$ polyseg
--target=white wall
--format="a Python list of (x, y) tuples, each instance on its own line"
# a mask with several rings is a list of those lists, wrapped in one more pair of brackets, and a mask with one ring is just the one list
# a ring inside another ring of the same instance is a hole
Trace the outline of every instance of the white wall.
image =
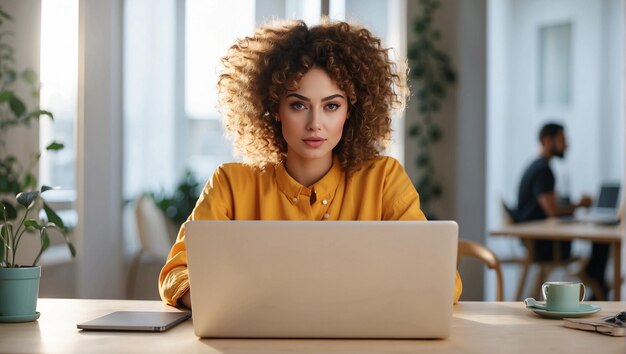
[[(608, 41), (620, 35), (619, 18), (610, 10), (623, 5), (623, 1), (576, 1), (554, 0), (548, 2), (537, 0), (513, 0), (507, 2), (493, 1), (494, 7), (500, 7), (498, 21), (508, 17), (510, 32), (500, 27), (494, 28), (495, 36), (501, 31), (500, 46), (494, 41), (491, 65), (494, 95), (491, 99), (494, 110), (489, 120), (502, 129), (498, 132), (494, 131), (494, 140), (501, 136), (506, 142), (498, 158), (497, 167), (501, 172), (501, 188), (493, 197), (503, 195), (510, 202), (516, 202), (519, 179), (529, 162), (536, 157), (538, 150), (537, 134), (540, 127), (547, 120), (553, 117), (565, 124), (569, 147), (564, 161), (553, 161), (557, 176), (557, 190), (569, 192), (575, 200), (583, 193), (594, 194), (603, 180), (620, 180), (623, 163), (623, 140), (614, 131), (621, 131), (624, 124), (620, 96), (623, 92), (623, 81), (612, 73), (619, 72), (620, 46), (609, 45)], [(570, 20), (573, 25), (572, 36), (572, 102), (570, 107), (558, 108), (543, 108), (537, 104), (537, 88), (538, 26)], [(569, 186), (562, 185), (569, 180)], [(506, 68), (500, 67), (504, 61)]]
[[(611, 179), (620, 180), (619, 176), (625, 176), (624, 171), (626, 160), (624, 150), (626, 146), (623, 132), (626, 125), (626, 112), (624, 107), (625, 95), (624, 63), (626, 58), (624, 40), (626, 36), (625, 26), (626, 16), (626, 0), (604, 0), (605, 4), (602, 15), (602, 20), (607, 25), (603, 27), (601, 43), (606, 52), (600, 59), (602, 67), (606, 68), (601, 74), (601, 79), (604, 84), (600, 94), (603, 99), (600, 107), (601, 111), (600, 116), (603, 120), (601, 123), (600, 136), (601, 141), (605, 139), (610, 143), (600, 145), (600, 155), (605, 157), (605, 161), (610, 162), (601, 164), (600, 175)], [(626, 191), (626, 183), (622, 183), (623, 187)]]
[[(486, 0), (459, 1), (459, 45), (458, 70), (459, 74), (458, 87), (458, 113), (456, 151), (457, 158), (456, 193), (456, 218), (460, 227), (460, 237), (483, 244), (485, 243), (485, 232), (486, 134), (486, 49), (486, 38), (487, 11)], [(470, 263), (464, 270), (464, 300), (483, 300), (484, 266), (478, 263)]]
[[(498, 0), (489, 2), (489, 39), (488, 142), (489, 150), (487, 196), (488, 228), (498, 227), (502, 219), (500, 201), (502, 197), (512, 206), (516, 205), (521, 174), (538, 153), (539, 144), (537, 136), (541, 125), (549, 118), (555, 118), (565, 125), (569, 146), (565, 159), (553, 161), (557, 179), (557, 191), (569, 193), (575, 201), (584, 193), (595, 194), (603, 181), (622, 181), (624, 177), (624, 16), (624, 0), (585, 1), (581, 0)], [(540, 26), (565, 22), (572, 22), (572, 68), (571, 105), (567, 107), (540, 107), (537, 99), (538, 81), (538, 33)], [(517, 240), (493, 238), (488, 244), (500, 254), (521, 251)], [(507, 279), (511, 291), (517, 279)]]

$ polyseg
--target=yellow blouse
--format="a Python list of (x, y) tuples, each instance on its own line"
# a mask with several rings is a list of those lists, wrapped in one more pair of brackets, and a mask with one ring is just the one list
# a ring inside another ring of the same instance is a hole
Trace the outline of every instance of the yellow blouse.
[[(205, 187), (193, 211), (187, 220), (377, 220), (426, 220), (419, 204), (419, 196), (405, 171), (398, 161), (390, 157), (382, 157), (348, 177), (335, 159), (329, 172), (320, 180), (309, 188), (303, 186), (291, 177), (285, 169), (284, 165), (268, 166), (263, 170), (239, 163), (230, 163), (220, 166)], [(178, 300), (189, 288), (185, 239), (185, 225), (183, 224), (159, 277), (159, 290), (162, 299), (170, 305), (176, 305)], [(458, 302), (462, 290), (461, 278), (456, 272), (454, 303)]]

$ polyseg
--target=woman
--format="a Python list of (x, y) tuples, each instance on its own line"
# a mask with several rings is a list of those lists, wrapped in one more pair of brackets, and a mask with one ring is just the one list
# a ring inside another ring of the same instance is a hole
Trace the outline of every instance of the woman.
[[(207, 219), (222, 220), (426, 220), (419, 206), (419, 197), (404, 169), (395, 159), (379, 155), (391, 140), (391, 108), (402, 108), (408, 93), (404, 72), (398, 71), (378, 39), (365, 28), (343, 22), (328, 22), (309, 28), (303, 21), (276, 23), (261, 27), (251, 36), (237, 41), (222, 60), (223, 66), (218, 83), (219, 101), (227, 133), (234, 138), (235, 149), (243, 155), (243, 163), (231, 163), (220, 166), (205, 187), (189, 220)], [(191, 306), (185, 247), (185, 228), (184, 224), (160, 274), (159, 287), (162, 299), (172, 305)], [(460, 278), (457, 273), (454, 303), (458, 301), (462, 288)]]

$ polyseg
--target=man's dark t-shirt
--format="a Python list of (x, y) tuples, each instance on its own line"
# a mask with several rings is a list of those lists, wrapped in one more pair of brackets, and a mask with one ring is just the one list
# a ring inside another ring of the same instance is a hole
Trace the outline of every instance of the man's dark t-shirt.
[[(555, 192), (555, 178), (549, 164), (549, 160), (542, 157), (536, 160), (528, 167), (523, 175), (520, 185), (518, 196), (518, 207), (516, 211), (514, 219), (518, 222), (545, 219), (547, 216), (538, 201), (538, 197), (543, 194)], [(560, 242), (556, 242), (545, 240), (534, 240), (535, 256), (535, 260), (550, 260), (555, 258), (553, 248), (554, 244), (558, 244), (560, 249), (560, 259), (570, 258), (571, 242), (566, 241)]]
[(541, 207), (537, 199), (540, 195), (553, 192), (555, 189), (555, 179), (548, 160), (544, 158), (538, 158), (527, 168), (521, 180), (518, 197), (518, 206), (516, 218), (517, 221), (525, 221), (545, 219), (547, 216)]

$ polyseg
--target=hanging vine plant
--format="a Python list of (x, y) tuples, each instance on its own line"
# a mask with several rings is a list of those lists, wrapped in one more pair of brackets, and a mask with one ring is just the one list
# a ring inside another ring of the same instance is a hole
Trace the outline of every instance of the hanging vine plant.
[(432, 155), (432, 147), (443, 139), (444, 134), (436, 118), (437, 114), (440, 110), (448, 90), (456, 81), (456, 74), (448, 56), (438, 48), (442, 33), (434, 26), (434, 14), (440, 6), (439, 0), (420, 0), (420, 13), (413, 23), (413, 31), (416, 35), (416, 40), (409, 44), (408, 51), (409, 64), (411, 69), (409, 78), (414, 96), (418, 107), (418, 115), (416, 121), (409, 128), (409, 136), (417, 142), (418, 152), (415, 162), (418, 171), (414, 184), (420, 195), (422, 208), (427, 215), (432, 215), (432, 204), (443, 195), (443, 188), (437, 178)]

